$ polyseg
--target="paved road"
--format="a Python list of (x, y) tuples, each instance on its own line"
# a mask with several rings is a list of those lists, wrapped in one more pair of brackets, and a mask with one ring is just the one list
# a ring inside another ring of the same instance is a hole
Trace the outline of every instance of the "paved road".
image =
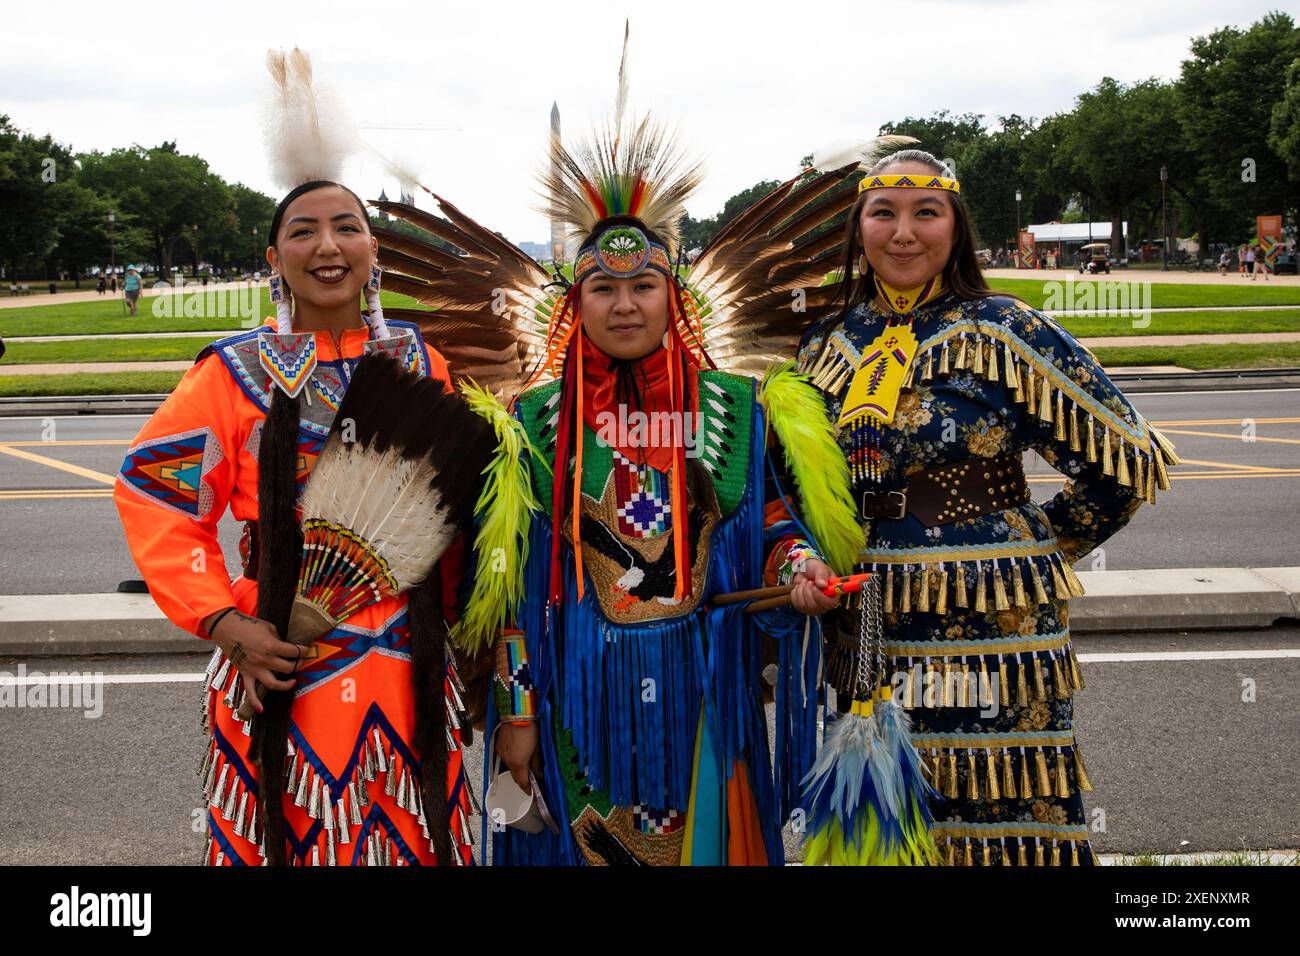
[[(1187, 852), (1211, 850), (1297, 848), (1300, 842), (1300, 675), (1300, 627), (1258, 632), (1224, 632), (1191, 636), (1116, 636), (1078, 640), (1087, 687), (1076, 698), (1077, 729), (1096, 790), (1086, 800), (1098, 852)], [(186, 864), (196, 860), (203, 838), (191, 825), (202, 805), (195, 769), (204, 745), (199, 726), (198, 683), (104, 684), (102, 716), (92, 720), (73, 710), (0, 709), (0, 864)], [(202, 672), (207, 655), (28, 660), (28, 668), (124, 675)], [(1243, 649), (1292, 651), (1290, 658), (1097, 662), (1095, 654), (1221, 652), (1240, 655)], [(1242, 702), (1244, 679), (1255, 681), (1255, 701)], [(482, 754), (477, 748), (469, 754), (478, 787)], [(15, 674), (16, 661), (0, 659), (0, 673)], [(797, 849), (791, 839), (786, 850), (792, 860)]]
[[(1300, 510), (1300, 390), (1285, 390), (1137, 395), (1135, 404), (1167, 433), (1188, 463), (1173, 470), (1176, 484), (1152, 506), (1142, 507), (1130, 526), (1104, 548), (1107, 569), (1292, 566), (1300, 564), (1300, 536), (1295, 517)], [(146, 419), (138, 416), (76, 416), (47, 420), (35, 418), (0, 419), (0, 533), (6, 541), (30, 542), (32, 546), (0, 548), (0, 594), (103, 593), (138, 574), (126, 548), (110, 496), (112, 479), (130, 440)], [(1061, 477), (1033, 454), (1025, 462), (1036, 497), (1044, 501), (1061, 488)], [(221, 527), (221, 540), (227, 555), (237, 556), (238, 529), (227, 516)], [(1242, 441), (1245, 420), (1255, 421), (1255, 442)], [(1085, 558), (1078, 567), (1092, 569), (1093, 558)]]

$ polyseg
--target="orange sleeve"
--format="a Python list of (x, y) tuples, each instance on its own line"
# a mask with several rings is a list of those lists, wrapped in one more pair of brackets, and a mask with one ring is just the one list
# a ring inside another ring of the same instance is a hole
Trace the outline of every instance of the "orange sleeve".
[(446, 392), (454, 393), (455, 389), (452, 383), (448, 365), (441, 353), (426, 343), (426, 351), (429, 362), (429, 368), (428, 377), (442, 380), (446, 385)]
[(137, 435), (123, 461), (113, 493), (130, 551), (158, 607), (176, 626), (206, 639), (200, 623), (206, 616), (236, 603), (216, 532), (219, 519), (225, 511), (235, 484), (237, 446), (235, 409), (242, 396), (217, 356), (209, 356), (189, 370), (175, 389)]

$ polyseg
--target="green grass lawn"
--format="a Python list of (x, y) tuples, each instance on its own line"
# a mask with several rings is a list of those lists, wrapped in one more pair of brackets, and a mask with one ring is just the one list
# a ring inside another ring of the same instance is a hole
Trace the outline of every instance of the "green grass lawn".
[(1108, 367), (1152, 365), (1172, 365), (1195, 370), (1224, 369), (1300, 367), (1300, 342), (1253, 345), (1211, 345), (1128, 347), (1101, 347), (1093, 350), (1102, 365)]
[[(1259, 280), (1252, 282), (1246, 279), (1231, 284), (1226, 276), (1223, 284), (1202, 285), (1150, 282), (1151, 308), (1180, 308), (1257, 305), (1300, 305), (1300, 286), (1270, 286)], [(1034, 308), (1044, 309), (1049, 291), (1044, 285), (1057, 280), (1041, 279), (1002, 279), (990, 278), (989, 283), (995, 289), (1019, 297)], [(1073, 295), (1077, 297), (1079, 287), (1088, 281), (1113, 282), (1146, 281), (1140, 272), (1126, 274), (1123, 270), (1099, 279), (1075, 278)], [(1057, 294), (1064, 295), (1064, 287)]]
[[(204, 300), (202, 291), (184, 294), (178, 308), (174, 308), (171, 316), (155, 315), (155, 297), (147, 296), (141, 299), (137, 317), (126, 316), (123, 300), (110, 298), (28, 307), (0, 308), (0, 337), (119, 333), (150, 333), (188, 331), (205, 331), (234, 332), (241, 328), (241, 320), (236, 314), (238, 298), (227, 298), (224, 304), (225, 315), (217, 315), (216, 291), (212, 290)], [(381, 292), (381, 302), (385, 308), (420, 308), (412, 298), (391, 292)], [(254, 325), (274, 314), (267, 287), (260, 290), (260, 305), (254, 310), (258, 318)], [(184, 312), (196, 310), (201, 302), (207, 314), (187, 317)]]
[(0, 397), (41, 397), (65, 395), (154, 394), (169, 393), (179, 381), (183, 372), (165, 372), (95, 373), (79, 373), (64, 375), (0, 376)]
[[(1146, 336), (1209, 333), (1272, 332), (1300, 332), (1300, 310), (1290, 311), (1228, 312), (1223, 311), (1154, 313), (1147, 327), (1134, 327), (1132, 317), (1066, 317), (1060, 321), (1076, 337), (1105, 336)], [(159, 338), (147, 335), (138, 338), (81, 340), (36, 343), (10, 342), (0, 370), (7, 364), (75, 363), (191, 360), (207, 342), (220, 337), (216, 332), (210, 337)]]
[(1300, 309), (1290, 310), (1237, 312), (1225, 311), (1151, 313), (1147, 326), (1135, 326), (1133, 322), (1146, 320), (1115, 316), (1058, 316), (1056, 320), (1076, 337), (1105, 336), (1148, 336), (1190, 334), (1289, 332), (1300, 333)]
[(219, 336), (209, 337), (158, 338), (147, 336), (136, 339), (73, 340), (64, 342), (8, 343), (4, 358), (0, 362), (0, 375), (6, 365), (23, 364), (46, 364), (193, 360), (202, 347)]

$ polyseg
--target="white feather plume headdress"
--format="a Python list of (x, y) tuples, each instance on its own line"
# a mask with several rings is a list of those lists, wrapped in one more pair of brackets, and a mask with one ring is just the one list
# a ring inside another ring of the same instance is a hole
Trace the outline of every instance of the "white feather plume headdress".
[(356, 129), (334, 92), (315, 82), (310, 57), (297, 47), (287, 54), (282, 50), (267, 50), (267, 66), (273, 84), (263, 111), (263, 127), (271, 174), (276, 184), (286, 191), (311, 180), (340, 181), (345, 160), (360, 146)]

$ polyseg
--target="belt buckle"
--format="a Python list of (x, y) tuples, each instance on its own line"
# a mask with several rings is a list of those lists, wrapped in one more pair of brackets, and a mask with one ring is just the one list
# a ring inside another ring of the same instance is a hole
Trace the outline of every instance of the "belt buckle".
[(897, 505), (897, 513), (881, 516), (886, 520), (902, 520), (906, 514), (906, 493), (902, 491), (877, 492), (864, 491), (862, 501), (862, 511), (865, 515), (869, 510), (867, 504), (869, 499), (887, 498), (894, 499)]

